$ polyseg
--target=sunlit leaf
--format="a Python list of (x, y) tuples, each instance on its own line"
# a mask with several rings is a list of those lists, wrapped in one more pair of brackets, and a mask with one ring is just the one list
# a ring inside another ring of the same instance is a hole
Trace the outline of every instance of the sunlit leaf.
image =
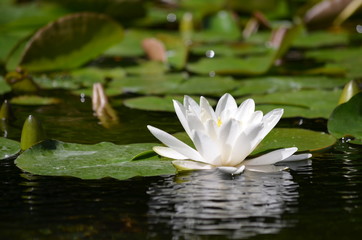
[(22, 105), (47, 105), (56, 104), (60, 102), (61, 100), (57, 98), (47, 97), (43, 97), (35, 95), (24, 95), (16, 97), (15, 97), (11, 99), (11, 103), (13, 104)]
[(352, 136), (362, 141), (362, 93), (358, 93), (347, 102), (336, 107), (329, 119), (328, 124), (328, 129), (331, 134), (338, 138), (341, 138), (345, 136)]
[(140, 97), (128, 99), (123, 102), (125, 106), (129, 107), (130, 108), (143, 110), (154, 111), (163, 111), (174, 112), (174, 108), (172, 100), (177, 100), (182, 102), (183, 100), (183, 96), (167, 96), (163, 97), (151, 96), (147, 96), (143, 97)]
[(293, 90), (308, 89), (328, 89), (343, 86), (349, 80), (346, 78), (330, 78), (323, 76), (265, 76), (267, 77), (262, 77), (242, 79), (239, 83), (239, 88), (231, 93), (235, 96), (250, 94), (272, 93), (275, 92), (284, 92)]
[[(168, 174), (174, 174), (175, 170), (170, 161), (165, 160), (161, 160), (154, 154), (149, 154), (142, 157), (142, 153), (146, 152), (150, 152), (155, 144), (147, 143), (124, 145), (117, 145), (105, 142), (93, 145), (86, 145), (60, 142), (53, 140), (48, 140), (36, 145), (24, 152), (17, 158), (15, 162), (18, 167), (25, 171), (35, 174), (51, 176), (71, 176), (86, 179), (98, 179), (107, 177), (111, 177), (122, 180), (138, 176), (152, 176)], [(133, 160), (136, 156), (140, 156), (137, 159)]]
[(252, 75), (257, 75), (262, 74), (268, 71), (272, 64), (275, 56), (275, 49), (269, 49), (268, 53), (264, 55), (258, 56), (250, 56), (245, 58), (227, 57), (203, 58), (197, 62), (188, 64), (187, 69), (192, 72), (199, 74), (208, 74), (212, 73), (221, 74), (229, 74)]
[(123, 32), (122, 27), (117, 23), (105, 15), (92, 13), (76, 13), (61, 18), (56, 21), (49, 24), (38, 31), (29, 41), (20, 61), (20, 65), (30, 71), (44, 71), (75, 68), (80, 66), (86, 62), (92, 59), (116, 43), (122, 40)]
[[(128, 99), (123, 102), (126, 107), (142, 110), (155, 111), (161, 111), (174, 112), (174, 108), (172, 100), (176, 100), (180, 102), (183, 102), (183, 96), (167, 96), (163, 97), (151, 96), (147, 96), (143, 97), (139, 97)], [(208, 99), (211, 105), (215, 105), (215, 101), (211, 99)]]
[(238, 102), (241, 102), (246, 99), (250, 97), (254, 99), (257, 105), (257, 109), (267, 112), (273, 109), (278, 108), (284, 108), (284, 112), (283, 117), (295, 117), (318, 118), (328, 118), (332, 112), (335, 107), (337, 106), (339, 97), (341, 93), (341, 90), (334, 90), (330, 91), (322, 90), (301, 90), (301, 91), (277, 93), (273, 93), (264, 95), (254, 95), (238, 99)]
[(331, 32), (321, 31), (318, 31), (314, 32), (306, 32), (294, 40), (293, 45), (295, 47), (310, 48), (314, 48), (327, 46), (344, 45), (348, 44), (349, 40), (349, 36), (347, 33), (343, 32), (337, 32), (339, 33)]
[(18, 154), (20, 150), (20, 143), (16, 141), (1, 137), (0, 138), (0, 160), (6, 159), (9, 158), (16, 156), (17, 152)]

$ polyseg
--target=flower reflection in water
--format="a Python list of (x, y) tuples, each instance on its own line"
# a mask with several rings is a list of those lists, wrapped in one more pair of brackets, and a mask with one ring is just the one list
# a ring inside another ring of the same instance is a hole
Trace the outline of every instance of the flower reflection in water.
[[(277, 172), (268, 174), (248, 171), (244, 174), (233, 177), (215, 170), (187, 172), (174, 176), (167, 177), (151, 185), (148, 192), (150, 196), (148, 217), (150, 228), (156, 228), (167, 225), (166, 229), (172, 229), (173, 239), (188, 239), (192, 237), (207, 235), (222, 235), (229, 238), (238, 239), (248, 237), (259, 234), (276, 233), (283, 228), (292, 226), (296, 223), (282, 218), (282, 214), (296, 212), (298, 200), (298, 186), (288, 171)], [(305, 164), (310, 162), (304, 160)]]

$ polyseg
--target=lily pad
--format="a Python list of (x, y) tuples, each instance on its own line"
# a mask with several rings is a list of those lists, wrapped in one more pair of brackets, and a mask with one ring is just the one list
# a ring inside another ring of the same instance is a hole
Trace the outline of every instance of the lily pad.
[(208, 74), (212, 73), (221, 74), (229, 74), (252, 75), (259, 75), (264, 73), (268, 71), (274, 61), (275, 57), (276, 49), (269, 48), (267, 54), (259, 56), (250, 56), (245, 58), (227, 57), (203, 58), (197, 62), (188, 64), (187, 69), (192, 72), (199, 74)]
[(280, 148), (294, 147), (298, 147), (298, 152), (302, 152), (306, 151), (311, 152), (320, 151), (326, 148), (330, 147), (335, 144), (336, 140), (333, 136), (322, 132), (318, 132), (304, 129), (290, 128), (275, 128), (268, 134), (253, 152), (252, 154), (256, 154), (267, 151)]
[(47, 105), (56, 104), (60, 103), (61, 100), (57, 98), (45, 97), (38, 96), (34, 95), (22, 95), (24, 96), (20, 96), (12, 98), (10, 102), (12, 103), (10, 104), (27, 105)]
[(313, 48), (329, 46), (340, 45), (344, 45), (348, 44), (349, 40), (349, 36), (347, 33), (341, 32), (336, 33), (336, 32), (317, 31), (315, 32), (306, 32), (295, 39), (293, 43), (293, 47), (309, 48)]
[(13, 157), (15, 157), (20, 151), (20, 143), (16, 141), (9, 139), (1, 137), (0, 138), (0, 160), (7, 159)]
[(234, 43), (228, 44), (222, 43), (224, 44), (208, 44), (196, 45), (192, 46), (191, 50), (190, 50), (193, 54), (198, 55), (205, 55), (210, 57), (215, 55), (216, 57), (219, 56), (231, 56), (242, 55), (259, 54), (263, 54), (267, 53), (268, 49), (265, 45), (260, 45), (244, 43)]
[(248, 98), (253, 98), (257, 105), (257, 109), (266, 112), (276, 108), (284, 108), (284, 112), (283, 117), (295, 117), (318, 118), (328, 118), (338, 103), (339, 97), (341, 93), (341, 90), (333, 90), (329, 91), (325, 90), (300, 90), (300, 91), (277, 93), (268, 94), (264, 95), (253, 95), (239, 99), (236, 101), (241, 102)]
[(362, 91), (353, 97), (347, 102), (338, 106), (333, 112), (330, 117), (328, 123), (328, 129), (331, 134), (337, 138), (341, 138), (345, 136), (352, 136), (359, 140), (354, 142), (358, 143), (362, 143)]
[(193, 95), (191, 94), (200, 95), (222, 95), (223, 93), (231, 91), (237, 87), (240, 84), (234, 80), (230, 77), (222, 77), (218, 76), (212, 77), (206, 77), (199, 76), (195, 77), (192, 77), (183, 81), (179, 85), (174, 87), (174, 88), (169, 90), (168, 93), (173, 94), (184, 94)]
[(350, 80), (346, 78), (334, 78), (322, 76), (267, 76), (265, 77), (251, 78), (243, 79), (239, 84), (239, 88), (232, 93), (232, 95), (237, 96), (249, 94), (274, 93), (272, 92), (284, 92), (292, 90), (309, 89), (324, 89), (340, 87)]
[(1, 75), (0, 77), (0, 94), (3, 94), (7, 92), (11, 91), (11, 88), (7, 83)]
[[(112, 143), (106, 142), (93, 145), (87, 145), (68, 143), (52, 140), (47, 140), (36, 145), (22, 153), (15, 161), (16, 165), (23, 170), (35, 174), (51, 176), (71, 176), (83, 179), (98, 179), (107, 177), (111, 177), (122, 180), (138, 176), (152, 176), (170, 174), (174, 174), (175, 170), (170, 161), (164, 160), (160, 160), (155, 154), (151, 153), (152, 148), (155, 144), (148, 143), (124, 145), (116, 145)], [(151, 154), (144, 154), (148, 152)]]
[(64, 69), (69, 69), (78, 67), (97, 56), (113, 45), (122, 40), (123, 34), (122, 27), (117, 23), (105, 15), (92, 13), (77, 13), (63, 17), (39, 30), (29, 41), (20, 61), (20, 65), (30, 71), (46, 71)]
[(174, 73), (176, 74), (162, 74), (131, 76), (124, 78), (115, 79), (110, 83), (106, 89), (107, 95), (115, 93), (120, 94), (126, 92), (148, 94), (161, 94), (166, 93), (173, 89), (177, 89), (177, 88), (183, 80), (186, 77), (182, 74)]
[[(252, 153), (251, 155), (261, 154), (260, 153), (277, 149), (282, 148), (297, 147), (299, 152), (311, 152), (320, 151), (331, 146), (335, 144), (336, 140), (333, 136), (322, 132), (318, 132), (304, 129), (290, 128), (274, 128), (262, 141)], [(185, 132), (181, 132), (173, 135), (187, 144), (193, 147), (193, 143)], [(313, 139), (313, 141), (310, 140)]]
[[(125, 100), (123, 101), (124, 105), (130, 108), (142, 110), (155, 111), (159, 111), (174, 112), (173, 100), (176, 100), (180, 102), (183, 102), (183, 96), (167, 96), (163, 97), (151, 96), (147, 96), (143, 97), (138, 97)], [(215, 100), (209, 99), (208, 100), (211, 105), (213, 105), (216, 103)]]
[(167, 96), (163, 97), (151, 96), (146, 96), (144, 97), (138, 97), (125, 100), (123, 101), (124, 105), (130, 108), (142, 110), (155, 111), (161, 111), (174, 112), (174, 108), (172, 100), (177, 100), (182, 102), (183, 100), (183, 96)]

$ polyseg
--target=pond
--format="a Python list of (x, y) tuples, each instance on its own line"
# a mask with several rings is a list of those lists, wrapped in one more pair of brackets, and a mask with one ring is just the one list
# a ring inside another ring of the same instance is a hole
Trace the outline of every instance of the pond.
[[(362, 233), (362, 48), (361, 1), (221, 0), (146, 1), (138, 0), (41, 0), (2, 0), (0, 7), (0, 239), (25, 240), (102, 239), (357, 239)], [(272, 153), (288, 148), (305, 157), (299, 161), (273, 161)], [(169, 141), (175, 136), (186, 143), (166, 148), (157, 148), (161, 134)], [(233, 153), (244, 160), (240, 149), (250, 149), (246, 161), (236, 163), (231, 160)], [(259, 134), (274, 123), (278, 125), (263, 139)], [(265, 152), (262, 166), (249, 164)], [(172, 135), (156, 133), (149, 125), (159, 128)], [(198, 154), (183, 154), (194, 145)], [(173, 99), (189, 105), (188, 112)], [(231, 117), (237, 107), (234, 101), (244, 109)], [(200, 102), (200, 109), (186, 95)], [(45, 137), (35, 123), (41, 122)], [(218, 112), (213, 115), (206, 101)], [(240, 174), (234, 171), (244, 166), (245, 170)], [(185, 131), (192, 136), (193, 143), (187, 138)], [(234, 148), (230, 142), (242, 143)], [(198, 171), (194, 169), (201, 166), (207, 169)], [(171, 155), (180, 162), (171, 162)], [(201, 132), (199, 122), (206, 130)]]
[[(68, 177), (54, 177), (38, 176), (23, 172), (13, 165), (13, 160), (0, 161), (1, 198), (0, 203), (1, 214), (0, 234), (3, 239), (202, 239), (256, 239), (268, 237), (268, 239), (303, 239), (308, 238), (328, 239), (355, 238), (361, 231), (360, 226), (362, 219), (362, 165), (361, 160), (362, 148), (340, 141), (336, 145), (324, 152), (317, 154), (310, 159), (288, 165), (291, 170), (273, 173), (259, 173), (249, 172), (232, 177), (213, 170), (189, 172), (156, 177), (138, 177), (122, 181), (112, 179), (84, 180)], [(124, 143), (152, 140), (152, 136), (145, 129), (145, 124), (156, 123), (166, 129), (181, 130), (174, 114), (142, 112), (121, 107), (116, 109), (123, 124), (116, 130), (106, 130), (98, 125), (98, 119), (92, 115), (90, 98), (82, 102), (79, 97), (68, 96), (62, 105), (35, 107), (14, 106), (14, 112), (21, 120), (30, 112), (40, 114), (49, 137), (66, 141), (89, 143), (95, 143), (103, 140)], [(301, 127), (324, 128), (324, 122), (308, 120)], [(296, 122), (293, 118), (281, 121), (281, 126), (289, 126)], [(20, 131), (22, 122), (16, 121), (13, 127)], [(20, 135), (15, 131), (11, 137), (16, 138)]]

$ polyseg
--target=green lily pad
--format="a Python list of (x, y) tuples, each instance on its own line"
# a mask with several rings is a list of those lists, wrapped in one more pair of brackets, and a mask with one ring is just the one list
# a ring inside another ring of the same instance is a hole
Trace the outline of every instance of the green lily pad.
[(161, 62), (153, 61), (140, 61), (136, 63), (138, 64), (137, 65), (125, 66), (124, 69), (125, 70), (127, 74), (134, 75), (161, 75), (168, 71), (168, 66), (165, 64)]
[(16, 141), (9, 139), (1, 137), (0, 138), (0, 160), (7, 159), (16, 156), (20, 151), (20, 143)]
[(222, 77), (218, 76), (212, 77), (208, 77), (196, 76), (185, 80), (178, 85), (173, 88), (168, 90), (168, 94), (172, 94), (205, 95), (222, 95), (223, 93), (231, 91), (237, 87), (240, 84), (234, 80), (230, 77)]
[(304, 129), (290, 128), (275, 128), (266, 136), (253, 152), (252, 154), (257, 154), (262, 152), (269, 151), (274, 149), (292, 147), (297, 147), (299, 152), (304, 152), (306, 151), (311, 152), (320, 151), (326, 148), (330, 147), (335, 144), (336, 140), (333, 136), (322, 132), (318, 132)]
[(357, 139), (356, 143), (361, 142), (362, 138), (362, 91), (354, 96), (347, 102), (336, 107), (329, 119), (328, 124), (328, 130), (334, 137), (341, 138), (345, 136), (352, 136)]
[(141, 45), (142, 40), (146, 38), (154, 37), (155, 33), (146, 29), (140, 29), (142, 30), (134, 29), (129, 29), (125, 31), (125, 32), (123, 41), (113, 46), (104, 52), (104, 55), (109, 56), (137, 57), (145, 54), (143, 49)]
[(172, 100), (177, 100), (181, 102), (183, 101), (183, 96), (167, 96), (163, 97), (151, 96), (146, 96), (144, 97), (138, 97), (125, 100), (123, 101), (124, 105), (130, 108), (142, 110), (155, 111), (161, 111), (174, 112), (174, 108)]
[(327, 46), (341, 45), (345, 45), (349, 43), (349, 36), (347, 33), (341, 32), (337, 33), (335, 32), (318, 31), (314, 32), (306, 32), (295, 39), (293, 43), (293, 47), (312, 48), (322, 47)]
[(20, 96), (12, 98), (10, 102), (12, 103), (10, 104), (27, 105), (47, 105), (56, 104), (60, 103), (61, 100), (57, 98), (45, 97), (38, 96), (34, 95), (22, 95), (24, 96)]
[(208, 74), (212, 73), (221, 74), (229, 74), (252, 75), (259, 75), (264, 73), (268, 71), (274, 61), (275, 57), (276, 49), (269, 48), (267, 54), (259, 56), (250, 56), (245, 58), (227, 57), (203, 58), (197, 62), (188, 64), (187, 69), (192, 72), (199, 74)]
[[(304, 129), (290, 128), (274, 128), (262, 141), (252, 153), (251, 155), (261, 154), (260, 153), (277, 149), (282, 148), (297, 147), (299, 152), (313, 152), (320, 151), (331, 146), (335, 144), (336, 140), (333, 136), (322, 132), (318, 132)], [(173, 135), (185, 143), (193, 147), (193, 144), (191, 140), (185, 132), (180, 132)], [(313, 139), (313, 141), (310, 140)]]
[(130, 76), (124, 78), (116, 79), (109, 83), (106, 89), (106, 94), (120, 94), (126, 92), (146, 94), (163, 94), (168, 92), (173, 89), (177, 89), (177, 88), (184, 79), (186, 77), (182, 74), (174, 73), (176, 74), (162, 74)]
[(112, 143), (106, 142), (93, 145), (87, 145), (68, 143), (52, 140), (47, 140), (36, 145), (22, 153), (15, 161), (16, 165), (23, 170), (34, 174), (52, 176), (71, 176), (83, 179), (97, 179), (110, 177), (122, 180), (138, 176), (154, 176), (168, 174), (174, 174), (175, 170), (170, 161), (165, 160), (161, 160), (154, 154), (143, 154), (146, 152), (150, 152), (155, 144), (148, 143), (124, 145), (116, 145)]
[(284, 108), (284, 112), (283, 117), (295, 117), (318, 118), (328, 118), (337, 104), (342, 90), (333, 90), (329, 91), (325, 90), (301, 90), (301, 91), (277, 93), (268, 94), (264, 95), (253, 95), (239, 99), (236, 101), (241, 102), (248, 98), (253, 98), (257, 105), (257, 109), (266, 112), (276, 108)]
[(63, 17), (39, 30), (29, 41), (20, 61), (20, 65), (30, 71), (48, 71), (55, 70), (70, 69), (78, 67), (97, 56), (113, 45), (122, 40), (123, 34), (122, 27), (117, 23), (105, 15), (92, 13), (77, 13)]
[(11, 91), (11, 88), (7, 83), (1, 75), (0, 77), (0, 94), (3, 94), (7, 92)]
[[(151, 96), (146, 96), (142, 97), (138, 97), (125, 100), (123, 101), (124, 105), (130, 108), (142, 110), (155, 111), (159, 111), (174, 112), (173, 100), (176, 100), (180, 102), (183, 102), (183, 96), (167, 96), (163, 97)], [(211, 105), (213, 105), (216, 103), (215, 100), (209, 99), (208, 100)]]
[(190, 50), (193, 54), (198, 55), (211, 56), (209, 55), (214, 54), (216, 56), (231, 56), (242, 55), (259, 54), (263, 54), (267, 53), (268, 49), (265, 45), (260, 45), (244, 43), (234, 43), (228, 44), (222, 43), (224, 44), (208, 44), (196, 45), (192, 46)]
[(279, 92), (284, 92), (293, 90), (308, 89), (327, 89), (331, 88), (340, 87), (350, 80), (346, 78), (334, 78), (322, 76), (267, 76), (265, 77), (251, 78), (243, 79), (239, 84), (239, 88), (231, 93), (232, 95), (237, 96), (249, 94), (257, 94)]

